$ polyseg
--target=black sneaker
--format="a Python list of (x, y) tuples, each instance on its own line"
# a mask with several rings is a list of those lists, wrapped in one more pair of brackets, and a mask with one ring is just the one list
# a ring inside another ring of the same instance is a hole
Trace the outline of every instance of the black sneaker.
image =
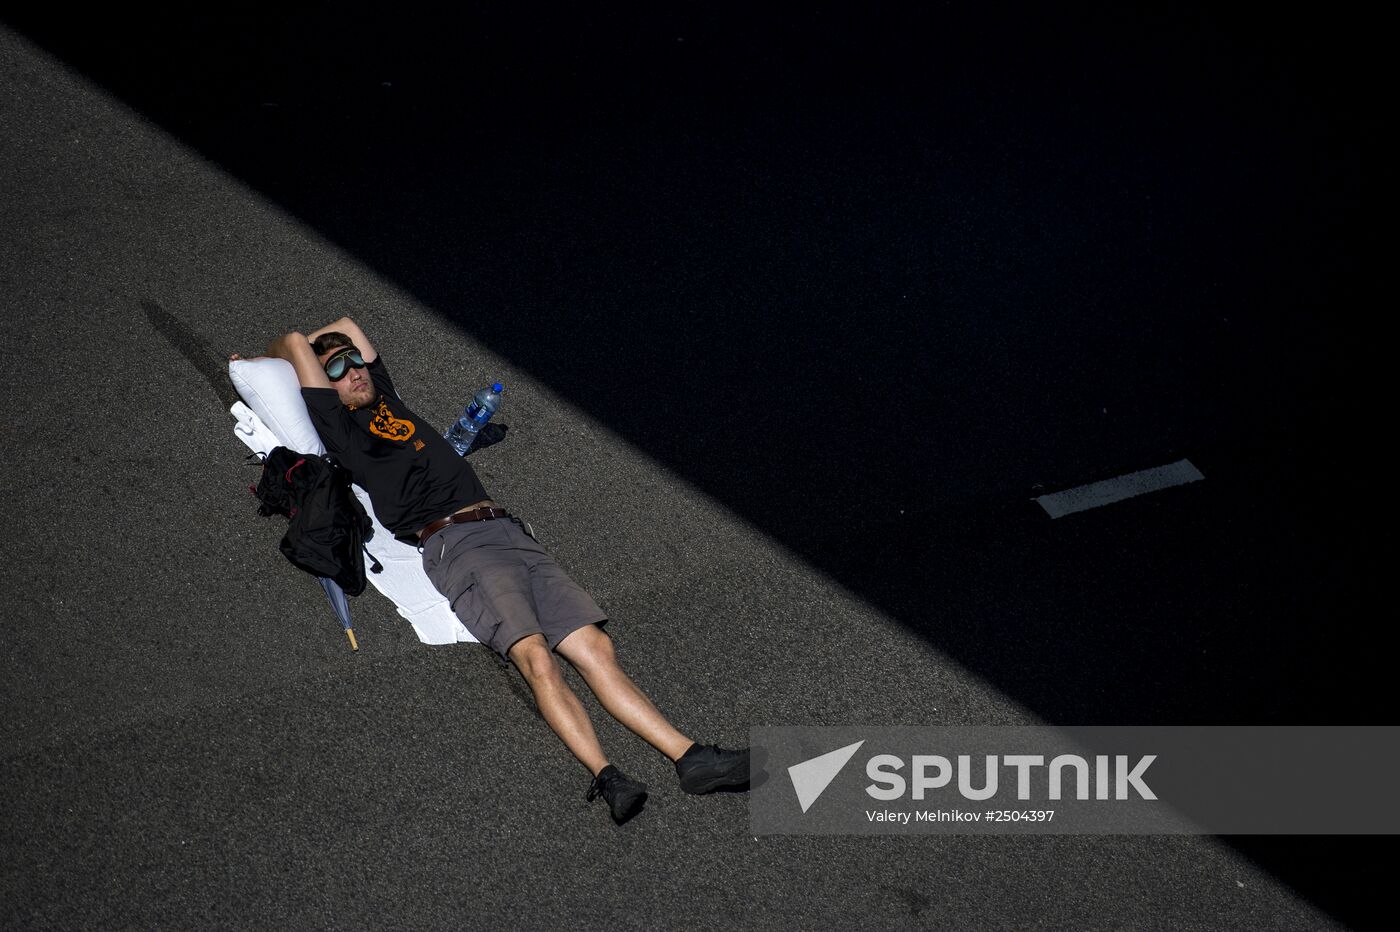
[(586, 801), (591, 801), (601, 794), (609, 806), (613, 819), (620, 826), (641, 812), (648, 797), (646, 784), (631, 779), (614, 766), (608, 765), (594, 778), (586, 795)]
[(717, 789), (744, 785), (750, 781), (750, 752), (748, 748), (732, 750), (724, 749), (716, 745), (701, 745), (697, 743), (690, 747), (675, 765), (681, 788), (684, 792), (697, 795), (709, 793)]

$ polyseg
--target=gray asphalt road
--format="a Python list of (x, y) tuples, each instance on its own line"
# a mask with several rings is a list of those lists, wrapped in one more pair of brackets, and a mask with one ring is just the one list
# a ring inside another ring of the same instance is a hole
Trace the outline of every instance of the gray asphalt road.
[(7, 927), (356, 927), (645, 926), (1037, 928), (1319, 929), (1335, 921), (1248, 859), (1212, 838), (752, 838), (743, 795), (691, 800), (676, 789), (665, 762), (600, 718), (604, 745), (655, 790), (645, 815), (621, 830), (582, 798), (588, 781), (485, 650), (424, 647), (376, 592), (353, 604), (362, 651), (350, 654), (317, 586), (277, 554), (278, 522), (256, 518), (246, 465), (216, 380), (219, 354), (255, 351), (268, 336), (353, 311), (394, 365), (402, 391), (425, 416), (445, 422), (485, 377), (506, 382), (509, 440), (474, 457), (487, 489), (534, 522), (543, 540), (609, 611), (625, 665), (683, 729), (719, 743), (744, 743), (750, 724), (1025, 723), (1036, 717), (1007, 696), (551, 391), (550, 372), (520, 367), (440, 316), (8, 30), (0, 29), (0, 282), (4, 297), (4, 471), (3, 606), (0, 921)]

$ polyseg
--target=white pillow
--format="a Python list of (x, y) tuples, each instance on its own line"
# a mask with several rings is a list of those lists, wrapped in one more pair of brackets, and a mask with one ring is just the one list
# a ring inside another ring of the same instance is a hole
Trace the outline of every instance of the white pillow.
[(232, 360), (229, 364), (230, 378), (242, 399), (287, 448), (296, 452), (322, 454), (325, 449), (310, 419), (293, 365), (285, 360), (274, 356), (248, 360)]

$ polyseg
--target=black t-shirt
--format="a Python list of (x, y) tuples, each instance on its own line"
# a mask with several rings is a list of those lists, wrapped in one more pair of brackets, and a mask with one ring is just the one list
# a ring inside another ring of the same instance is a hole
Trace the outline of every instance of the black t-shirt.
[(381, 356), (366, 366), (379, 398), (369, 406), (354, 409), (343, 404), (334, 388), (302, 388), (302, 394), (315, 427), (328, 451), (368, 493), (379, 521), (396, 536), (411, 535), (427, 524), (488, 497), (473, 469), (436, 430), (411, 411), (398, 395)]

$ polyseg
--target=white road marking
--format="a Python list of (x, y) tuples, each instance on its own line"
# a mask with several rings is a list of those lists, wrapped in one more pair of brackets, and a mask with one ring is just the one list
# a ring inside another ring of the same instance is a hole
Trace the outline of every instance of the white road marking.
[(1040, 496), (1035, 499), (1052, 519), (1168, 488), (1203, 480), (1204, 476), (1189, 460), (1183, 459), (1172, 464), (1139, 471), (1047, 495)]

